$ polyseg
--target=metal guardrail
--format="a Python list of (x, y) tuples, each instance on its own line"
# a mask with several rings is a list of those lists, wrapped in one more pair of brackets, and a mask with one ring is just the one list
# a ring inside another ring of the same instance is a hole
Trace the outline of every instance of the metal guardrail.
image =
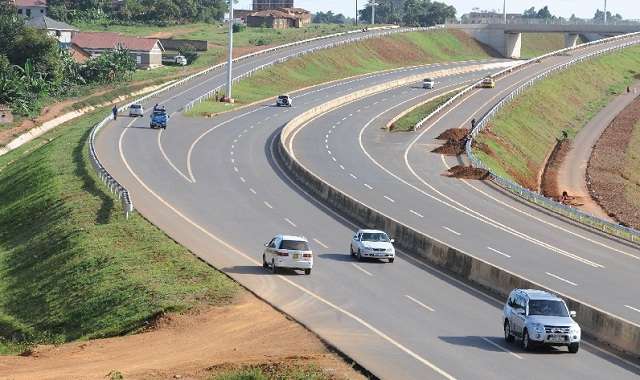
[[(386, 26), (370, 28), (368, 32), (357, 30), (317, 37), (281, 45), (242, 56), (234, 59), (234, 63), (276, 51), (321, 40), (353, 34), (360, 34), (356, 37), (328, 45), (332, 47), (341, 44), (350, 43), (365, 39), (390, 35), (390, 34), (441, 28), (441, 26), (426, 28), (400, 28), (396, 26)], [(93, 127), (88, 140), (89, 144), (89, 153), (90, 159), (99, 177), (122, 202), (127, 219), (135, 210), (128, 190), (113, 177), (100, 162), (95, 146), (96, 135), (114, 117), (110, 115)], [(131, 104), (142, 104), (172, 89), (184, 85), (188, 82), (221, 68), (226, 67), (226, 63), (218, 64), (174, 82), (160, 89), (128, 103), (118, 108), (119, 112), (125, 112)], [(288, 60), (293, 56), (298, 56), (329, 47), (323, 46), (306, 50), (288, 57), (282, 58), (268, 65), (264, 65), (234, 79), (235, 83), (268, 66)], [(197, 99), (201, 102), (207, 94), (210, 97), (223, 87), (218, 87)], [(188, 103), (192, 107), (195, 101)]]
[[(383, 32), (373, 33), (369, 32), (353, 38), (339, 41), (329, 44), (312, 48), (283, 57), (275, 61), (257, 67), (233, 79), (232, 83), (236, 83), (252, 76), (256, 73), (272, 66), (286, 62), (286, 61), (322, 50), (329, 49), (348, 44), (373, 38), (383, 37), (398, 33), (403, 33), (419, 31), (426, 31), (443, 29), (443, 26), (435, 26), (431, 27), (405, 28), (394, 28)], [(216, 96), (227, 85), (222, 85), (215, 88), (185, 105), (184, 111), (188, 111), (196, 105), (201, 103)], [(355, 33), (353, 31), (346, 33)]]
[[(489, 111), (485, 114), (470, 133), (470, 137), (467, 141), (465, 148), (468, 159), (474, 167), (488, 170), (492, 181), (502, 188), (519, 197), (577, 222), (597, 229), (608, 234), (636, 243), (640, 242), (640, 231), (609, 222), (579, 210), (576, 208), (559, 203), (536, 192), (531, 191), (510, 180), (501, 177), (490, 169), (479, 159), (473, 153), (472, 145), (474, 140), (483, 128), (485, 128), (489, 121), (496, 116), (501, 109), (533, 85), (555, 73), (565, 70), (572, 66), (598, 56), (621, 50), (631, 46), (640, 44), (640, 41), (631, 41), (626, 43), (618, 45), (582, 56), (560, 65), (555, 66), (538, 75), (520, 86), (502, 99)], [(640, 35), (640, 32), (618, 38), (626, 38)]]

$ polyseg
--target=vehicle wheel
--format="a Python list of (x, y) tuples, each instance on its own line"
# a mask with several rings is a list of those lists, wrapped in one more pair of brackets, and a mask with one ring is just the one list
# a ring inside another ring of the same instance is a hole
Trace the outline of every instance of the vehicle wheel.
[(531, 349), (531, 340), (530, 342), (528, 331), (525, 329), (523, 333), (522, 339), (521, 342), (521, 346), (523, 350), (528, 351)]
[(504, 333), (505, 341), (508, 343), (510, 343), (514, 341), (514, 336), (512, 335), (509, 322), (505, 320), (504, 327)]
[(267, 264), (266, 260), (264, 253), (262, 257), (263, 259), (263, 268), (268, 269), (269, 267), (268, 262)]
[(577, 343), (572, 343), (568, 346), (568, 350), (569, 352), (574, 354), (578, 352), (579, 350), (579, 342), (575, 342)]
[(304, 271), (305, 275), (310, 275), (311, 273), (311, 269), (305, 269)]
[(394, 262), (394, 258), (389, 258), (388, 261), (389, 263), (393, 263)]
[(277, 274), (278, 269), (277, 268), (276, 264), (275, 263), (275, 259), (272, 259), (271, 268), (273, 274)]

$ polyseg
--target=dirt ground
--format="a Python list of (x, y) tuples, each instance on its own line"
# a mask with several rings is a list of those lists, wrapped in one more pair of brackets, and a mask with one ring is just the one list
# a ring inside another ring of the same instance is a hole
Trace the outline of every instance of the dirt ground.
[(0, 379), (106, 379), (119, 372), (126, 379), (206, 379), (218, 371), (245, 365), (254, 365), (270, 367), (297, 365), (315, 365), (335, 379), (365, 379), (362, 375), (354, 370), (337, 355), (329, 351), (319, 339), (313, 334), (249, 293), (243, 293), (234, 304), (222, 307), (210, 307), (186, 314), (166, 316), (147, 332), (136, 335), (65, 344), (60, 346), (39, 346), (30, 357), (6, 356), (0, 358)]
[(452, 128), (454, 129), (449, 129), (440, 134), (436, 139), (439, 140), (443, 140), (447, 141), (441, 146), (436, 148), (431, 152), (433, 153), (452, 156), (457, 156), (463, 154), (465, 150), (465, 140), (468, 133), (468, 129), (460, 128)]
[(567, 139), (558, 141), (548, 160), (541, 179), (541, 193), (545, 196), (568, 205), (579, 206), (583, 205), (582, 199), (571, 194), (563, 194), (565, 189), (560, 189), (558, 178), (558, 172), (560, 169), (562, 163), (571, 148), (571, 141)]
[(619, 222), (640, 229), (640, 209), (624, 197), (627, 181), (623, 175), (626, 154), (633, 131), (633, 127), (640, 119), (640, 98), (637, 98), (618, 115), (601, 136), (594, 148), (587, 169), (587, 185), (594, 198), (610, 217)]
[(466, 166), (458, 165), (449, 169), (447, 175), (453, 178), (467, 179), (484, 180), (489, 177), (489, 172), (484, 169), (475, 168), (471, 166)]

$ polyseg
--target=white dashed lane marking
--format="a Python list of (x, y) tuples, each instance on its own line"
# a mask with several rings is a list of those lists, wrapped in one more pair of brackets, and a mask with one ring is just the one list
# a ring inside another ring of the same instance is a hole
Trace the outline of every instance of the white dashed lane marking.
[(491, 247), (487, 247), (490, 251), (494, 251), (493, 252), (503, 256), (507, 258), (511, 258), (511, 256), (500, 251)]
[(436, 311), (432, 308), (416, 299), (408, 295), (405, 295), (405, 297), (422, 307), (432, 312)]
[(352, 173), (350, 173), (350, 175), (352, 178), (357, 180), (359, 178), (357, 176)]
[(373, 190), (373, 187), (365, 183), (364, 186), (370, 190)]
[(351, 265), (360, 271), (368, 275), (369, 276), (373, 276), (373, 274), (367, 271), (358, 265), (354, 263), (351, 263)]
[(264, 201), (264, 203), (268, 208), (273, 209), (273, 206), (266, 201)]
[(395, 203), (395, 200), (391, 198), (390, 197), (385, 195), (384, 198), (388, 200), (389, 202), (394, 203)]
[(462, 235), (462, 234), (446, 226), (443, 226), (444, 229), (458, 236)]
[(258, 193), (252, 188), (250, 188), (249, 191), (255, 195), (256, 194)]
[(330, 248), (319, 240), (314, 238), (313, 241), (315, 242), (319, 245), (326, 249), (328, 249)]
[(297, 225), (289, 219), (288, 218), (284, 218), (285, 221), (289, 224), (294, 227), (297, 227)]
[(547, 275), (557, 279), (561, 281), (571, 285), (573, 286), (577, 286), (579, 285), (575, 283), (565, 279), (557, 275), (547, 272), (545, 272)]
[(424, 218), (424, 216), (417, 212), (413, 210), (409, 210), (409, 212), (419, 217), (420, 218)]

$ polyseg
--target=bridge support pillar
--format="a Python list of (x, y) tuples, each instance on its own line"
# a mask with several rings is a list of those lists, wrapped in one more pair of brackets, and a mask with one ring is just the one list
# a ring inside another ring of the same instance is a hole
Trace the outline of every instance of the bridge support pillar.
[(577, 46), (578, 42), (579, 35), (575, 33), (565, 33), (565, 48), (572, 48)]
[(522, 33), (518, 33), (504, 32), (504, 57), (518, 59), (521, 57)]

